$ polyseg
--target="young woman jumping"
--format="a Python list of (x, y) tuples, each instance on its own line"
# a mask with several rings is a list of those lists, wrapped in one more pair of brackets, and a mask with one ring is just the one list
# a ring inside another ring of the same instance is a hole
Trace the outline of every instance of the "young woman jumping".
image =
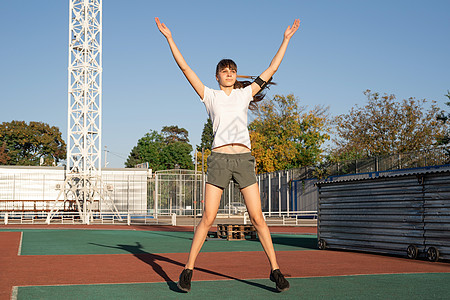
[(198, 225), (193, 238), (188, 260), (176, 286), (183, 291), (188, 292), (191, 288), (191, 282), (195, 261), (207, 236), (208, 231), (213, 224), (217, 214), (223, 190), (232, 178), (238, 183), (242, 194), (252, 223), (255, 227), (260, 241), (270, 263), (271, 269), (269, 278), (276, 283), (277, 291), (284, 291), (289, 289), (289, 284), (279, 269), (269, 229), (263, 217), (259, 192), (255, 171), (255, 160), (251, 153), (251, 148), (249, 134), (247, 126), (247, 114), (249, 105), (253, 105), (255, 101), (261, 100), (261, 91), (271, 79), (281, 63), (290, 40), (299, 27), (300, 22), (297, 18), (292, 26), (288, 26), (284, 33), (282, 44), (266, 70), (253, 82), (247, 82), (247, 87), (237, 80), (237, 66), (232, 60), (226, 59), (220, 61), (216, 69), (216, 77), (220, 90), (214, 90), (205, 86), (186, 62), (176, 45), (168, 27), (155, 18), (159, 30), (166, 38), (175, 61), (204, 104), (213, 124), (214, 138), (212, 148), (212, 152), (207, 161), (208, 171), (202, 219)]

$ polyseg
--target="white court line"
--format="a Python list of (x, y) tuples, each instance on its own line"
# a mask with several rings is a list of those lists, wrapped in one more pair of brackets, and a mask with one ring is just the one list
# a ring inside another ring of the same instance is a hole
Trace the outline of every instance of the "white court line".
[(18, 292), (18, 288), (17, 286), (13, 286), (11, 296), (11, 300), (17, 300)]
[(20, 237), (20, 241), (18, 249), (18, 256), (22, 255), (21, 254), (22, 246), (23, 232), (19, 232), (21, 233)]

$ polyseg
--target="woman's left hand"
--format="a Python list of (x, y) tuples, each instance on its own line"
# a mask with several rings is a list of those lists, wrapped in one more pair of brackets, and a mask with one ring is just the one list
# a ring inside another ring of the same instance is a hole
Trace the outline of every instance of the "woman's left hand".
[(298, 29), (300, 24), (300, 20), (296, 18), (292, 26), (288, 26), (284, 34), (284, 38), (286, 39), (290, 39)]

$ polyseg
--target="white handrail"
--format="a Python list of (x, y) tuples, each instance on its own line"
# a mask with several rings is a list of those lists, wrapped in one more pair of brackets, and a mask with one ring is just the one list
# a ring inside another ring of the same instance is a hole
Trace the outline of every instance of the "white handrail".
[[(88, 219), (90, 224), (122, 224), (126, 225), (141, 224), (164, 224), (175, 226), (177, 225), (177, 215), (174, 213), (157, 214), (156, 218), (153, 212), (138, 211), (136, 212), (125, 212), (113, 213), (93, 212), (89, 214)], [(305, 223), (305, 220), (317, 220), (317, 211), (286, 211), (284, 212), (263, 212), (263, 217), (269, 225), (301, 225)], [(0, 219), (3, 217), (2, 223), (7, 224), (27, 223), (38, 224), (46, 223), (47, 212), (8, 211), (0, 215)], [(78, 212), (69, 212), (59, 211), (53, 218), (51, 223), (68, 224), (77, 224), (82, 223)], [(247, 225), (251, 223), (248, 212), (243, 213), (243, 223)]]

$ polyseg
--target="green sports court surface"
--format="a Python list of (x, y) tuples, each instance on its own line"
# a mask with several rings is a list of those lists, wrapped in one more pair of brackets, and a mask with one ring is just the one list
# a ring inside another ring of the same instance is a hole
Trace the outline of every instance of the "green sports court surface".
[[(76, 255), (140, 253), (144, 252), (153, 253), (181, 253), (189, 250), (193, 235), (192, 232), (143, 231), (114, 230), (23, 230), (22, 246), (21, 255)], [(312, 235), (273, 234), (272, 237), (276, 251), (295, 250), (316, 249), (317, 237)], [(211, 239), (204, 243), (202, 252), (259, 251), (263, 250), (261, 245), (258, 240), (254, 241), (229, 241), (222, 239)]]
[(166, 283), (146, 283), (134, 284), (96, 285), (48, 286), (19, 287), (17, 291), (18, 299), (147, 299), (151, 296), (158, 300), (158, 294), (163, 299), (204, 299), (208, 298), (223, 299), (366, 299), (449, 299), (450, 291), (449, 287), (450, 277), (449, 273), (439, 274), (395, 274), (305, 278), (290, 278), (291, 289), (283, 293), (276, 293), (270, 288), (273, 284), (268, 280), (261, 279), (257, 280), (233, 281), (229, 280), (219, 281), (208, 281), (194, 282), (192, 292), (180, 295), (176, 290), (176, 284), (170, 286)]

